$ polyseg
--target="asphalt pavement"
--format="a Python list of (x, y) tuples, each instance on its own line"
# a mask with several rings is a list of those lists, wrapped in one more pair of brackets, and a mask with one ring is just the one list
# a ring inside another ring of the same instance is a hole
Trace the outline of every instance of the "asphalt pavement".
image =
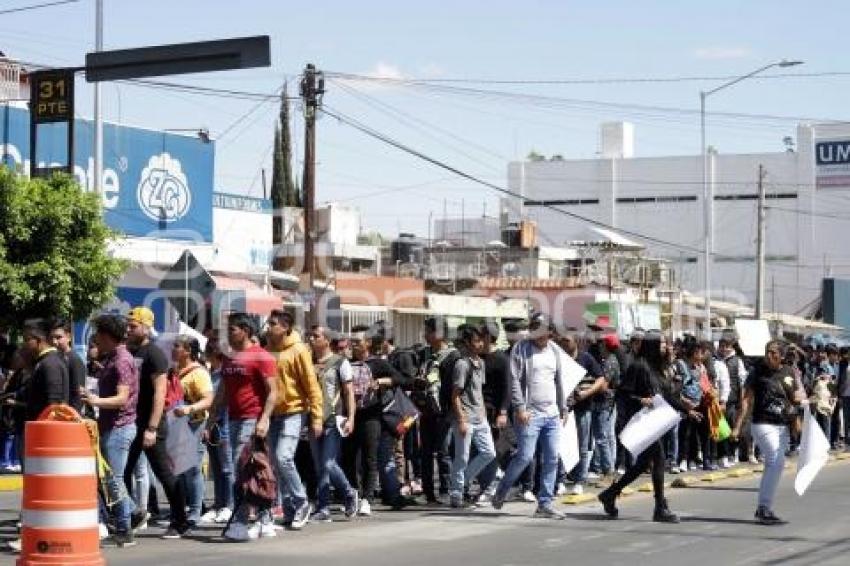
[[(586, 564), (605, 565), (698, 565), (791, 564), (847, 565), (850, 547), (850, 459), (826, 466), (802, 499), (793, 492), (794, 469), (785, 472), (774, 510), (789, 524), (769, 527), (753, 523), (759, 475), (727, 479), (713, 483), (699, 481), (692, 487), (668, 490), (669, 506), (683, 518), (679, 525), (653, 523), (651, 517), (653, 504), (651, 494), (638, 493), (619, 500), (620, 519), (608, 520), (597, 503), (560, 506), (569, 516), (563, 522), (530, 518), (535, 506), (524, 503), (508, 503), (500, 512), (490, 508), (465, 511), (420, 506), (397, 512), (376, 512), (373, 517), (308, 526), (301, 532), (282, 531), (277, 538), (247, 543), (222, 543), (217, 529), (201, 530), (190, 540), (166, 541), (158, 539), (161, 530), (152, 528), (138, 536), (139, 545), (128, 549), (104, 548), (104, 555), (110, 565), (190, 564), (228, 565), (246, 561), (253, 566), (289, 562), (302, 566), (317, 565), (375, 566), (401, 563), (406, 566), (465, 565), (493, 566)], [(9, 539), (14, 533), (8, 521), (16, 513), (18, 494), (0, 492), (0, 519), (8, 520), (0, 538)], [(0, 555), (0, 563), (12, 560), (12, 555)]]

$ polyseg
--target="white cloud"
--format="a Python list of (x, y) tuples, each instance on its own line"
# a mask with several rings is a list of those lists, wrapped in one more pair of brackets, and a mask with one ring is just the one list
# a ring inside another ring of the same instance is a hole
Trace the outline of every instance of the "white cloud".
[(365, 75), (373, 78), (397, 80), (403, 80), (405, 77), (401, 70), (397, 66), (381, 61), (379, 61), (373, 68), (373, 69), (365, 73)]
[(694, 54), (697, 59), (710, 60), (720, 60), (741, 59), (749, 57), (752, 53), (751, 49), (747, 47), (737, 46), (714, 46), (712, 47), (706, 47), (695, 49)]

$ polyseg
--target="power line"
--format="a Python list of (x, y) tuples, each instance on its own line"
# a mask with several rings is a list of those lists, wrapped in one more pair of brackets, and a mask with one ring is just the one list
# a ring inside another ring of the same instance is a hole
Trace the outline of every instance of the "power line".
[[(470, 181), (479, 184), (497, 192), (516, 198), (523, 198), (520, 194), (477, 177), (439, 160), (424, 154), (371, 128), (354, 119), (343, 116), (324, 105), (321, 111), (327, 115), (351, 126), (367, 135), (457, 175)], [(694, 253), (702, 253), (702, 250), (616, 227), (600, 221), (580, 215), (553, 205), (544, 205), (544, 207), (566, 216), (644, 240), (656, 243), (665, 247), (678, 249)]]
[[(398, 79), (374, 77), (353, 74), (332, 72), (325, 72), (327, 77), (347, 80), (375, 82), (408, 87), (421, 88), (463, 95), (480, 96), (549, 104), (566, 104), (642, 111), (658, 114), (668, 114), (694, 116), (699, 116), (700, 110), (693, 108), (688, 108), (645, 105), (630, 103), (620, 103), (539, 95), (486, 89), (478, 89), (467, 87), (448, 86), (407, 79)], [(722, 112), (713, 111), (706, 114), (711, 116), (790, 122), (804, 121), (835, 122), (835, 120), (808, 117)]]
[(59, 0), (57, 1), (37, 4), (2, 10), (0, 10), (0, 15), (29, 11), (43, 8), (79, 2), (81, 0)]
[[(471, 78), (418, 78), (412, 77), (404, 80), (426, 83), (490, 84), (495, 85), (593, 85), (606, 84), (678, 83), (689, 82), (718, 81), (733, 80), (740, 77), (740, 75), (720, 75), (716, 76), (682, 76), (660, 77), (621, 77), (599, 78), (547, 79), (493, 79)], [(830, 71), (829, 72), (783, 73), (763, 74), (752, 78), (756, 80), (771, 79), (836, 77), (850, 76), (850, 71)], [(362, 75), (353, 75), (355, 76), (370, 77)]]

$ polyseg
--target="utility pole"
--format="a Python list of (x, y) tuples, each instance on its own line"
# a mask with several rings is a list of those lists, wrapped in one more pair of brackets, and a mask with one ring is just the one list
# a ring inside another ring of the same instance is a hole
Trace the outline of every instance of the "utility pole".
[[(317, 109), (321, 106), (321, 99), (324, 92), (324, 80), (322, 72), (317, 70), (313, 64), (307, 64), (304, 73), (300, 86), (300, 94), (303, 100), (305, 121), (305, 149), (303, 181), (304, 195), (303, 209), (305, 234), (304, 247), (304, 264), (302, 274), (306, 276), (302, 278), (302, 291), (308, 292), (308, 297), (312, 297), (315, 268), (314, 254), (315, 222), (315, 125)], [(310, 308), (311, 320), (314, 315), (314, 308)]]
[(764, 180), (765, 174), (763, 165), (759, 165), (758, 176), (758, 208), (757, 223), (758, 227), (757, 246), (757, 283), (755, 309), (755, 319), (761, 319), (764, 314), (765, 261), (765, 232), (766, 234), (765, 193)]
[[(95, 194), (102, 195), (103, 148), (103, 124), (101, 102), (102, 90), (101, 82), (96, 82), (94, 88), (94, 153), (93, 157), (94, 165), (94, 176), (92, 189)], [(95, 45), (95, 51), (103, 51), (103, 0), (96, 0)], [(69, 155), (69, 160), (73, 169), (73, 157)], [(35, 156), (31, 156), (31, 160), (35, 161)]]

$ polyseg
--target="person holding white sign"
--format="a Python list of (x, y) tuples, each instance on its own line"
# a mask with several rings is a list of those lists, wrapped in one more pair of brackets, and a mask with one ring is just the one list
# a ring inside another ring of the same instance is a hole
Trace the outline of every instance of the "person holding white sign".
[[(667, 354), (668, 344), (666, 338), (658, 332), (648, 332), (643, 339), (640, 350), (624, 375), (617, 393), (620, 401), (618, 405), (626, 412), (623, 416), (625, 423), (645, 407), (653, 407), (653, 397), (659, 394), (675, 409), (681, 412), (688, 412), (681, 400), (681, 395), (676, 395), (668, 371)], [(664, 495), (664, 480), (665, 458), (662, 440), (658, 439), (637, 456), (636, 460), (616, 482), (599, 494), (598, 498), (610, 518), (618, 517), (618, 510), (615, 503), (622, 490), (636, 479), (650, 467), (655, 501), (653, 520), (657, 522), (678, 523), (680, 518), (670, 510)]]
[(755, 518), (761, 524), (772, 525), (785, 523), (772, 511), (772, 505), (784, 467), (785, 455), (789, 441), (789, 424), (797, 419), (798, 412), (796, 406), (803, 400), (796, 389), (794, 376), (790, 368), (783, 363), (786, 355), (787, 344), (780, 340), (772, 340), (765, 345), (765, 359), (756, 368), (745, 384), (742, 399), (741, 409), (731, 433), (732, 441), (738, 440), (744, 420), (752, 408), (752, 435), (764, 458), (764, 470), (761, 480)]

